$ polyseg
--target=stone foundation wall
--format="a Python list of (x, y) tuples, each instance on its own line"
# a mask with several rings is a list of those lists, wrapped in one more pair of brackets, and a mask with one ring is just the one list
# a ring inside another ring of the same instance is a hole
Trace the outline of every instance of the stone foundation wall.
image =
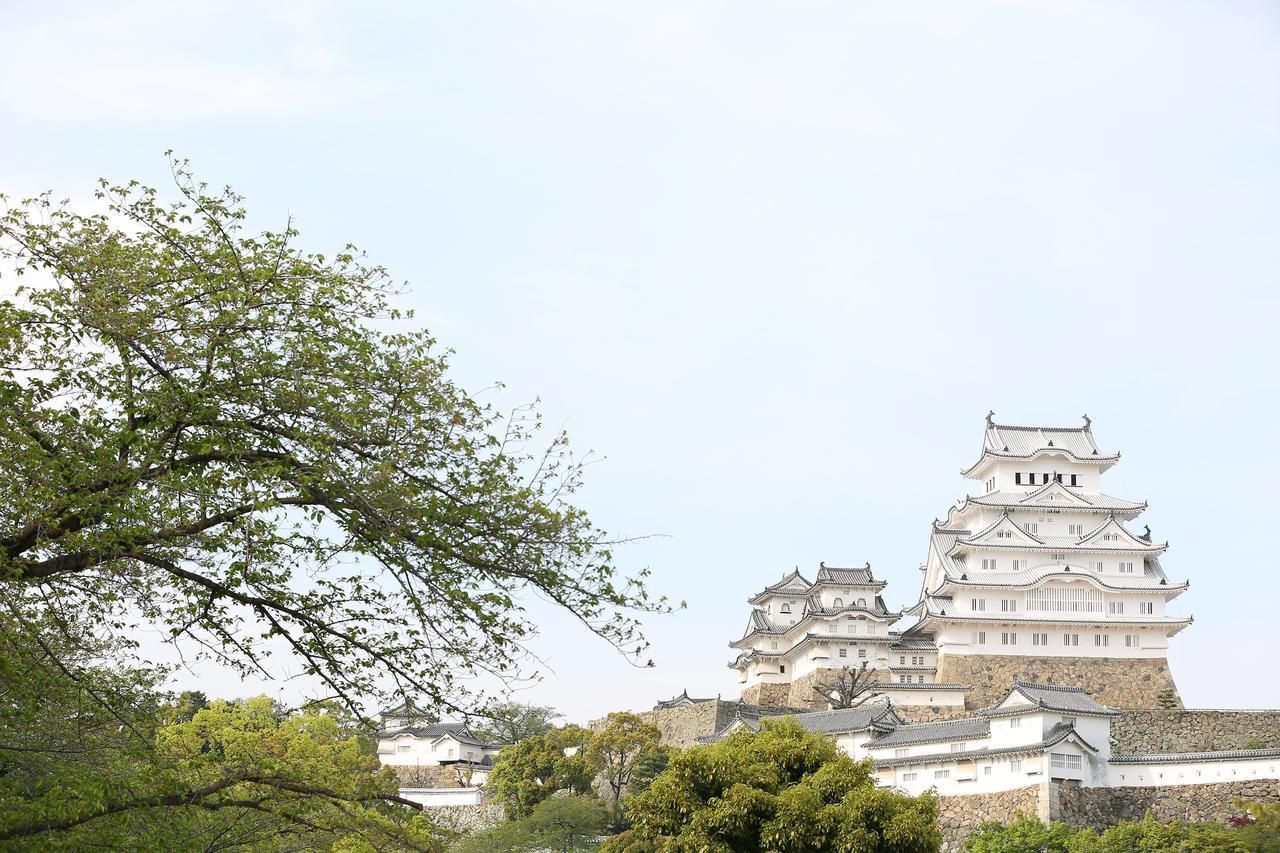
[[(466, 771), (457, 769), (451, 765), (428, 766), (408, 765), (387, 765), (395, 772), (402, 787), (437, 788), (468, 787), (468, 785), (459, 782), (458, 773), (464, 773), (464, 779)], [(487, 778), (487, 769), (472, 772), (472, 784), (478, 784)]]
[[(638, 712), (636, 716), (658, 728), (661, 736), (661, 743), (682, 748), (695, 745), (697, 738), (713, 734), (732, 720), (736, 709), (736, 703), (715, 699), (686, 706)], [(594, 731), (604, 726), (606, 719), (592, 720), (587, 726)]]
[(1161, 693), (1169, 689), (1182, 707), (1166, 659), (1067, 657), (1031, 657), (1008, 655), (966, 655), (944, 654), (939, 657), (936, 678), (938, 682), (968, 684), (971, 688), (966, 699), (968, 710), (975, 710), (991, 706), (1003, 699), (1016, 680), (1082, 687), (1100, 703), (1118, 709), (1156, 709)]
[(1176, 820), (1221, 822), (1241, 812), (1232, 803), (1237, 798), (1254, 802), (1280, 802), (1280, 780), (1257, 779), (1244, 781), (1159, 787), (1087, 788), (1072, 784), (1055, 784), (1051, 793), (1051, 817), (1074, 826), (1103, 828), (1127, 820), (1140, 820), (1150, 811), (1159, 822), (1166, 823)]
[(437, 826), (468, 835), (494, 828), (504, 820), (504, 807), (498, 803), (483, 803), (475, 805), (456, 805), (428, 807), (425, 812)]
[(942, 853), (953, 853), (960, 850), (965, 839), (977, 829), (980, 824), (991, 821), (1006, 823), (1014, 820), (1019, 813), (1032, 817), (1046, 817), (1042, 810), (1043, 786), (1035, 785), (1008, 791), (958, 796), (939, 796), (939, 825), (943, 836)]
[(931, 722), (957, 718), (968, 714), (964, 706), (958, 705), (939, 706), (935, 705), (907, 705), (893, 704), (893, 709), (896, 714), (905, 721), (911, 723)]
[(1249, 745), (1280, 749), (1280, 710), (1264, 711), (1204, 710), (1146, 710), (1127, 712), (1112, 719), (1111, 732), (1115, 752), (1119, 754), (1140, 754), (1160, 752), (1191, 752), (1239, 749)]
[(741, 701), (750, 704), (776, 706), (788, 706), (791, 684), (784, 684), (759, 683), (741, 690)]

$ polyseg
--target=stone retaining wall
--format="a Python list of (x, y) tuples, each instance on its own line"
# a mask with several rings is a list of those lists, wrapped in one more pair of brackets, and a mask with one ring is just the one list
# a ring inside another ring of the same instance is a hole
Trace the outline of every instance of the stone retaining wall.
[(953, 853), (960, 850), (965, 839), (976, 830), (981, 823), (992, 821), (1004, 823), (1010, 822), (1020, 813), (1032, 817), (1045, 817), (1040, 808), (1043, 798), (1042, 786), (1035, 785), (1008, 791), (958, 796), (939, 796), (939, 824), (943, 838), (942, 853)]
[(963, 706), (957, 705), (909, 705), (893, 704), (893, 710), (900, 718), (909, 723), (919, 723), (941, 721), (965, 716), (969, 713)]
[(787, 706), (790, 690), (790, 684), (759, 683), (746, 688), (741, 691), (741, 701), (749, 704), (777, 706)]
[(696, 744), (697, 738), (713, 734), (733, 719), (736, 704), (717, 699), (676, 708), (656, 709), (636, 714), (643, 720), (656, 726), (660, 731), (662, 744), (684, 748)]
[[(467, 787), (459, 782), (457, 769), (451, 765), (426, 766), (410, 765), (387, 765), (397, 774), (401, 787), (436, 788)], [(472, 775), (482, 779), (487, 777), (487, 770)]]
[(436, 825), (442, 828), (469, 835), (494, 828), (504, 819), (504, 807), (498, 803), (483, 803), (475, 805), (456, 805), (429, 807), (425, 810), (427, 814)]
[(1073, 826), (1103, 828), (1127, 820), (1140, 820), (1150, 811), (1159, 822), (1166, 823), (1176, 820), (1221, 822), (1241, 812), (1232, 803), (1237, 798), (1253, 802), (1280, 802), (1280, 780), (1257, 779), (1244, 781), (1157, 787), (1133, 787), (1089, 788), (1067, 783), (1054, 785), (1051, 794), (1051, 817)]
[(1157, 707), (1162, 693), (1171, 690), (1180, 708), (1182, 704), (1165, 658), (1028, 657), (1009, 655), (966, 655), (944, 654), (939, 657), (936, 678), (938, 682), (965, 684), (971, 686), (965, 703), (970, 711), (992, 706), (1002, 700), (1017, 680), (1082, 687), (1098, 702), (1116, 709), (1151, 709)]
[(1113, 751), (1119, 754), (1141, 754), (1163, 752), (1194, 752), (1245, 748), (1246, 744), (1260, 744), (1264, 747), (1280, 748), (1280, 711), (1188, 710), (1147, 710), (1126, 712), (1112, 720), (1111, 735), (1114, 742)]

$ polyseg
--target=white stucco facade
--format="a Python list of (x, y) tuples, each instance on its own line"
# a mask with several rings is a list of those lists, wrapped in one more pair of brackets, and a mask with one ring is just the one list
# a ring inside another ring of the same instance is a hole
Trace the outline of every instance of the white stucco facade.
[(1087, 417), (1082, 427), (1026, 427), (996, 424), (989, 416), (980, 458), (962, 474), (980, 484), (977, 493), (960, 500), (931, 530), (919, 601), (906, 612), (916, 620), (905, 634), (930, 636), (940, 655), (1031, 655), (1042, 657), (1165, 658), (1170, 638), (1192, 622), (1176, 614), (1168, 606), (1189, 584), (1167, 578), (1159, 562), (1168, 544), (1153, 540), (1149, 528), (1137, 534), (1125, 525), (1145, 511), (1147, 503), (1114, 497), (1102, 492), (1101, 475), (1119, 461), (1119, 455), (1099, 450)]

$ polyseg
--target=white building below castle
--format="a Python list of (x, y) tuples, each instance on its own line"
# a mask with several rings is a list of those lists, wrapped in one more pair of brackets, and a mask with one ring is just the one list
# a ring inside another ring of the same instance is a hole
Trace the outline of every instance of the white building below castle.
[[(1280, 749), (1229, 750), (1212, 752), (1123, 755), (1112, 753), (1111, 720), (1120, 713), (1095, 701), (1078, 687), (1016, 683), (1001, 703), (965, 717), (932, 723), (905, 723), (888, 700), (881, 698), (856, 708), (796, 714), (795, 719), (806, 729), (832, 737), (840, 749), (857, 760), (871, 759), (877, 784), (915, 795), (934, 788), (943, 797), (1009, 791), (1046, 782), (1072, 782), (1087, 787), (1153, 787), (1242, 781), (1248, 779), (1280, 779)], [(757, 730), (763, 717), (748, 713), (702, 742), (715, 742), (742, 728)]]

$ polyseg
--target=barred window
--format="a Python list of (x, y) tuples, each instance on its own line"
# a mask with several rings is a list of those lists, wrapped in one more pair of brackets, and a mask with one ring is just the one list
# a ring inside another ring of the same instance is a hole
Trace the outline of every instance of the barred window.
[(1078, 770), (1082, 769), (1082, 757), (1077, 754), (1051, 753), (1050, 758), (1050, 764), (1052, 768), (1074, 770)]
[(1043, 611), (1073, 613), (1102, 613), (1103, 601), (1101, 593), (1091, 589), (1048, 586), (1041, 588), (1028, 590), (1026, 607), (1027, 611)]

